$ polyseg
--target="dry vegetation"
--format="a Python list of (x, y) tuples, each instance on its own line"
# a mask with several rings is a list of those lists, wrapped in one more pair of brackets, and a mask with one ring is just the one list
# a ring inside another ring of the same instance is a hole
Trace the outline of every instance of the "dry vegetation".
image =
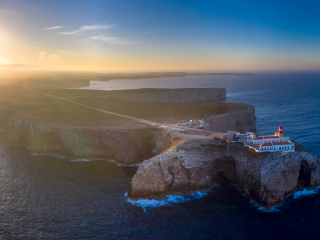
[(163, 122), (171, 121), (186, 121), (190, 119), (202, 119), (210, 115), (215, 114), (221, 114), (233, 111), (244, 105), (234, 106), (234, 103), (183, 103), (175, 102), (171, 103), (155, 102), (150, 103), (148, 102), (140, 102), (117, 100), (98, 98), (88, 97), (86, 98), (81, 98), (75, 101), (80, 103), (101, 109), (122, 114), (145, 119)]
[[(162, 122), (170, 122), (185, 121), (189, 119), (201, 119), (209, 115), (216, 114), (222, 114), (246, 108), (246, 104), (235, 103), (155, 103), (114, 100), (99, 97), (122, 92), (141, 92), (164, 91), (164, 89), (146, 89), (122, 91), (104, 91), (57, 89), (38, 89), (41, 91), (57, 96), (70, 99), (83, 104), (97, 108), (135, 117)], [(24, 88), (19, 85), (12, 85), (10, 86), (4, 86), (0, 87), (1, 101), (1, 107), (5, 107), (17, 115), (26, 119), (33, 119), (52, 124), (88, 125), (119, 124), (131, 125), (136, 123), (126, 119), (100, 112), (71, 103), (63, 100), (59, 100)]]

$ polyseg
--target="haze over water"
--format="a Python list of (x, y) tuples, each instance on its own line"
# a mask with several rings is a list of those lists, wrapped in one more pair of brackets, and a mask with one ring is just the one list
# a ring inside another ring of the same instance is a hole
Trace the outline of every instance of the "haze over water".
[[(319, 190), (299, 192), (289, 197), (282, 206), (266, 211), (262, 211), (246, 197), (242, 196), (238, 190), (227, 186), (216, 186), (205, 196), (201, 198), (197, 195), (186, 199), (176, 198), (176, 202), (162, 202), (164, 206), (153, 208), (148, 205), (136, 206), (128, 202), (125, 195), (135, 168), (118, 166), (108, 161), (74, 162), (48, 155), (32, 155), (27, 148), (7, 145), (1, 136), (0, 141), (0, 210), (0, 239), (55, 239), (224, 239), (319, 239), (320, 229), (320, 195)], [(148, 87), (172, 88), (181, 87), (226, 87), (229, 102), (243, 102), (254, 105), (256, 109), (257, 125), (258, 134), (273, 134), (280, 124), (284, 127), (285, 133), (312, 153), (320, 156), (319, 144), (320, 114), (318, 107), (320, 103), (320, 73), (258, 73), (252, 76), (203, 76), (179, 78), (169, 78), (108, 81), (100, 85), (98, 89), (122, 89)], [(97, 83), (93, 82), (91, 89)]]

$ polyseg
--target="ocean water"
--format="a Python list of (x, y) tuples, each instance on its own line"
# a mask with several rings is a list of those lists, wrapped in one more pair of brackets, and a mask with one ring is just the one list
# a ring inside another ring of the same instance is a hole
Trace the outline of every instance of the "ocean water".
[[(85, 158), (74, 161), (51, 155), (33, 155), (27, 148), (8, 145), (0, 135), (0, 239), (238, 239), (320, 239), (320, 189), (300, 191), (287, 198), (282, 205), (268, 210), (261, 209), (248, 198), (240, 194), (239, 190), (225, 185), (216, 185), (210, 191), (196, 193), (185, 197), (177, 196), (169, 196), (165, 201), (130, 201), (126, 196), (130, 181), (137, 168), (123, 166), (107, 160), (91, 161)], [(227, 102), (243, 102), (254, 105), (256, 109), (257, 134), (273, 134), (281, 124), (286, 134), (301, 144), (312, 153), (320, 156), (319, 142), (320, 134), (320, 96), (320, 72), (298, 72), (296, 73), (258, 73), (252, 76), (192, 76), (181, 78), (167, 78), (132, 80), (121, 80), (105, 82), (92, 82), (90, 89), (121, 89), (151, 87), (171, 88), (184, 87), (225, 87), (227, 91)]]

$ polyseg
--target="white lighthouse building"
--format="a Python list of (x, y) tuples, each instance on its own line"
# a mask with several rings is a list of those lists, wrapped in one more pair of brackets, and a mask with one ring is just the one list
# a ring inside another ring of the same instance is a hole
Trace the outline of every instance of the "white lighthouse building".
[(295, 147), (294, 142), (290, 141), (289, 137), (285, 137), (284, 134), (283, 128), (281, 125), (278, 130), (274, 135), (268, 136), (261, 136), (257, 137), (251, 136), (247, 136), (247, 141), (253, 143), (253, 145), (259, 145), (256, 148), (258, 152), (273, 152), (278, 151), (293, 152), (295, 151)]

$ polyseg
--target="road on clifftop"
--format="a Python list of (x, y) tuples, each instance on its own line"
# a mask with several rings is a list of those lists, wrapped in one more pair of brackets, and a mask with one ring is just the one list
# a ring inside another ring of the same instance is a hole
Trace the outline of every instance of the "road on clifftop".
[(219, 132), (205, 131), (206, 130), (187, 128), (189, 127), (184, 127), (173, 124), (165, 124), (143, 119), (138, 118), (113, 112), (108, 111), (93, 107), (73, 101), (69, 99), (56, 96), (46, 93), (40, 91), (32, 88), (23, 87), (26, 89), (55, 98), (61, 100), (67, 101), (71, 103), (85, 107), (90, 109), (109, 114), (128, 119), (142, 123), (143, 123), (154, 126), (154, 127), (158, 127), (166, 129), (176, 130), (179, 131), (183, 131), (187, 134), (192, 135), (200, 135), (207, 136), (205, 135), (212, 137), (212, 135), (218, 136), (220, 137), (223, 133)]

